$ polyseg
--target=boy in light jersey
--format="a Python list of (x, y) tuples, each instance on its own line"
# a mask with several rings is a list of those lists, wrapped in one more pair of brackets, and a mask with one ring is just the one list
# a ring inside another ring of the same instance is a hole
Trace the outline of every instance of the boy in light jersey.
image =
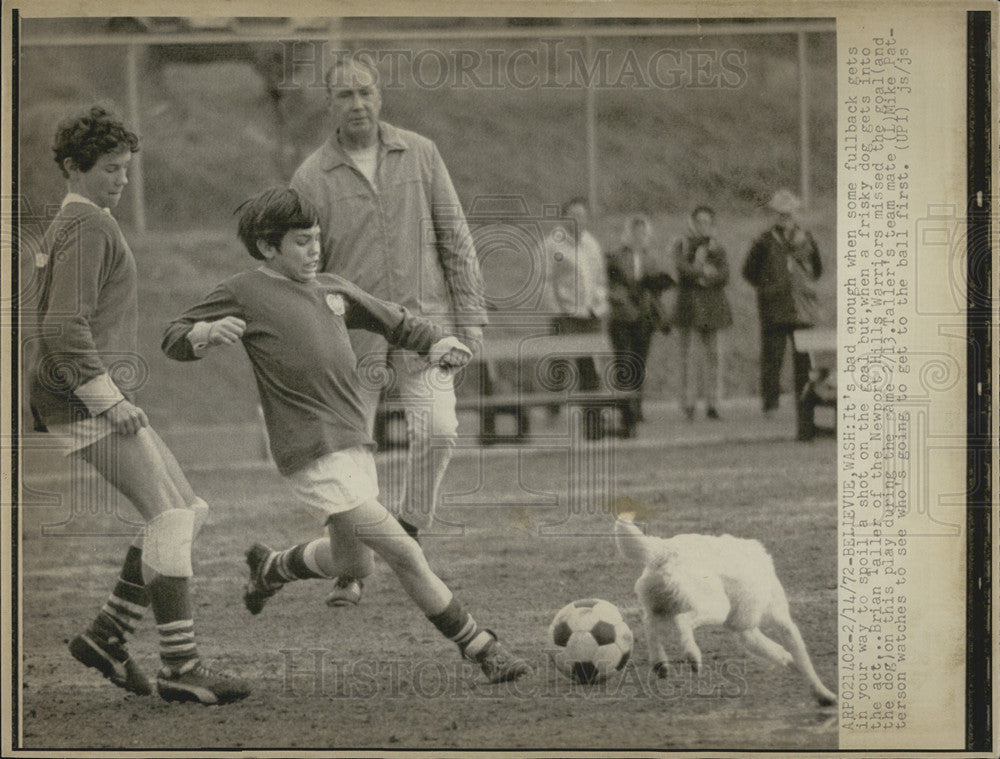
[(251, 256), (265, 262), (259, 268), (242, 272), (222, 282), (205, 300), (168, 325), (162, 346), (167, 355), (178, 360), (195, 360), (211, 348), (241, 341), (253, 366), (275, 462), (298, 496), (322, 515), (329, 535), (277, 552), (257, 543), (246, 553), (251, 577), (243, 600), (251, 614), (259, 613), (268, 599), (285, 584), (298, 579), (352, 577), (361, 580), (373, 570), (373, 552), (379, 554), (396, 574), (407, 593), (441, 633), (456, 643), (463, 655), (479, 664), (491, 683), (515, 679), (531, 671), (529, 665), (503, 648), (492, 631), (481, 628), (430, 568), (420, 547), (380, 503), (376, 471), (357, 375), (356, 359), (346, 330), (360, 328), (381, 334), (392, 344), (420, 353), (444, 373), (467, 363), (472, 354), (457, 338), (444, 336), (438, 327), (399, 306), (377, 299), (339, 276), (318, 272), (320, 257), (320, 232), (315, 211), (292, 189), (278, 188), (264, 191), (243, 205), (238, 234)]

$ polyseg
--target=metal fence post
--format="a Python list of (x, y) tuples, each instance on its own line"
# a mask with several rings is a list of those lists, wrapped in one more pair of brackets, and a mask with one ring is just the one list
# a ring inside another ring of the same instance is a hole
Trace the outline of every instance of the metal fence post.
[[(126, 93), (130, 126), (141, 136), (140, 109), (138, 80), (139, 76), (139, 58), (141, 45), (134, 43), (129, 43), (126, 47)], [(137, 232), (144, 233), (147, 229), (143, 171), (142, 166), (142, 152), (133, 153), (131, 164), (130, 179), (134, 224)]]

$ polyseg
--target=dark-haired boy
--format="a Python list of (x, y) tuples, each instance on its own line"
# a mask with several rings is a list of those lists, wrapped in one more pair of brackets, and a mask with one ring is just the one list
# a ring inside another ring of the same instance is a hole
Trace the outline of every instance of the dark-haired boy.
[(70, 651), (78, 661), (97, 670), (116, 685), (136, 694), (150, 694), (151, 685), (127, 652), (126, 641), (148, 605), (152, 607), (159, 634), (162, 665), (156, 684), (161, 698), (215, 704), (243, 699), (251, 691), (246, 681), (204, 666), (196, 648), (188, 583), (192, 575), (191, 544), (207, 514), (208, 505), (197, 497), (168, 449), (120, 379), (142, 375), (136, 343), (138, 313), (136, 269), (132, 253), (111, 213), (127, 184), (127, 170), (139, 140), (114, 114), (97, 104), (60, 123), (53, 148), (55, 160), (67, 182), (67, 193), (44, 238), (45, 265), (37, 315), (41, 332), (30, 382), (30, 401), (37, 428), (66, 440), (66, 453), (84, 459), (134, 504), (146, 523), (143, 535), (132, 544), (112, 593), (88, 629), (71, 640)]
[(528, 664), (505, 651), (491, 631), (480, 628), (428, 565), (420, 546), (378, 500), (378, 483), (354, 355), (347, 329), (363, 328), (383, 336), (391, 344), (419, 353), (443, 373), (465, 364), (472, 353), (454, 337), (445, 337), (437, 326), (397, 305), (375, 298), (340, 276), (317, 272), (320, 261), (320, 231), (317, 214), (293, 189), (267, 189), (244, 204), (238, 234), (251, 256), (265, 261), (261, 267), (238, 274), (221, 283), (208, 297), (169, 325), (161, 347), (177, 360), (194, 360), (210, 347), (241, 341), (253, 366), (275, 462), (300, 499), (320, 513), (329, 535), (277, 552), (257, 543), (246, 553), (251, 577), (243, 600), (251, 614), (260, 613), (267, 599), (288, 582), (301, 579), (349, 577), (360, 580), (373, 570), (373, 551), (387, 561), (406, 591), (434, 625), (494, 682), (516, 679), (529, 671)]

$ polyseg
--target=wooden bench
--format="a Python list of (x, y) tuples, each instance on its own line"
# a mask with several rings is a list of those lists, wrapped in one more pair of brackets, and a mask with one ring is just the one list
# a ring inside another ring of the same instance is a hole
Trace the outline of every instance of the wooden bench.
[[(542, 406), (583, 408), (583, 423), (585, 436), (594, 439), (604, 436), (604, 409), (619, 409), (638, 396), (637, 391), (614, 387), (609, 377), (614, 374), (612, 345), (604, 333), (493, 335), (486, 333), (482, 352), (465, 369), (458, 388), (457, 411), (478, 411), (480, 422), (480, 441), (483, 445), (523, 442), (530, 433), (530, 408)], [(393, 447), (405, 442), (386, 434), (391, 419), (401, 419), (402, 412), (390, 404), (381, 404), (376, 419), (376, 440), (380, 446)], [(597, 390), (580, 390), (576, 361), (582, 358), (593, 358), (600, 386)], [(514, 416), (516, 430), (511, 434), (496, 434), (496, 418), (500, 415)]]
[(836, 434), (836, 413), (832, 427), (816, 425), (815, 413), (816, 407), (830, 407), (837, 409), (837, 334), (835, 329), (815, 329), (796, 330), (793, 336), (794, 351), (808, 361), (809, 368), (808, 379), (797, 399), (796, 410), (797, 440), (804, 441), (812, 440), (819, 434)]

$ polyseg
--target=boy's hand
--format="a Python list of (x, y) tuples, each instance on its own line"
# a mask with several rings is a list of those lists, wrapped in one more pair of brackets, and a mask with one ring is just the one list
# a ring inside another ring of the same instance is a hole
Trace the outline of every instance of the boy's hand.
[(448, 368), (460, 368), (466, 365), (472, 357), (472, 351), (455, 337), (449, 336), (438, 341), (430, 349), (428, 357), (432, 365)]
[(134, 435), (142, 428), (149, 425), (148, 419), (144, 411), (127, 400), (122, 400), (104, 413), (112, 425), (116, 433), (120, 435)]
[(228, 316), (213, 322), (198, 321), (193, 325), (187, 336), (195, 356), (201, 357), (207, 348), (215, 346), (233, 344), (243, 335), (246, 329), (246, 321), (234, 316)]
[(246, 322), (238, 317), (232, 316), (227, 316), (210, 324), (207, 336), (208, 345), (214, 346), (219, 345), (229, 345), (234, 343), (241, 338), (246, 329)]

